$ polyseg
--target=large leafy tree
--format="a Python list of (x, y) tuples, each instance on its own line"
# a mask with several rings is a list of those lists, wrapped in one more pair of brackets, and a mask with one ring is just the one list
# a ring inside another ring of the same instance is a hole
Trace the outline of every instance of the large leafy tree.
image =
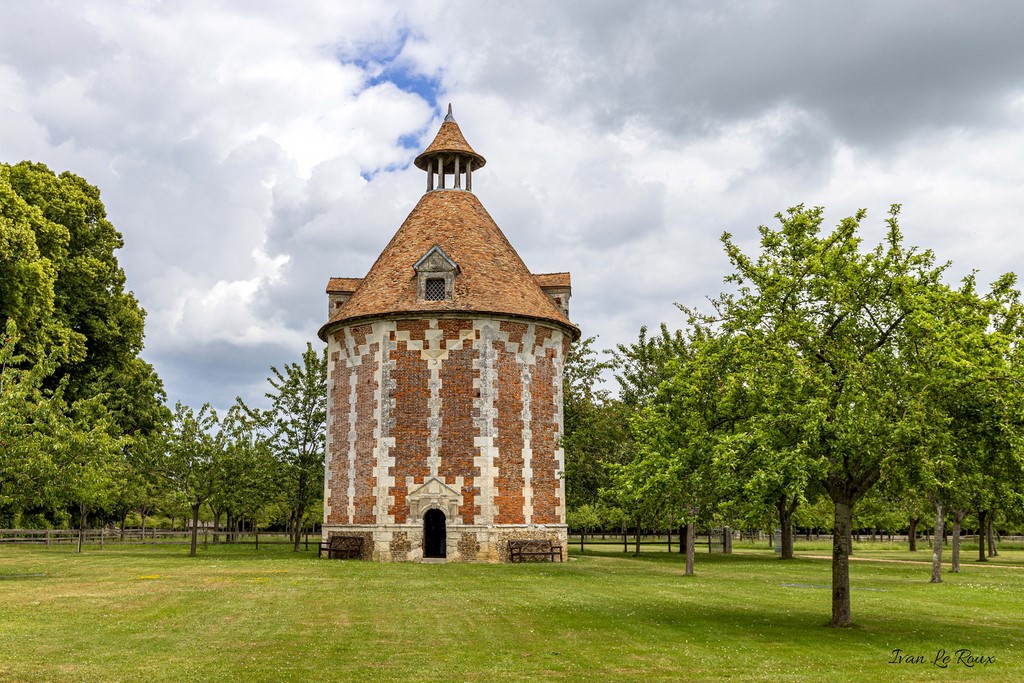
[[(17, 409), (4, 412), (7, 433), (19, 432), (16, 442), (24, 454), (0, 461), (0, 481), (22, 481), (19, 505), (39, 509), (70, 502), (78, 504), (81, 522), (87, 509), (110, 503), (110, 487), (126, 477), (113, 475), (114, 459), (106, 457), (115, 442), (120, 449), (120, 464), (128, 464), (132, 438), (144, 438), (169, 420), (162, 385), (152, 367), (138, 356), (142, 348), (144, 312), (130, 292), (125, 291), (125, 276), (114, 253), (123, 245), (121, 236), (107, 218), (99, 190), (74, 173), (55, 174), (42, 164), (23, 162), (14, 165), (0, 164), (0, 324), (18, 329), (17, 342), (5, 352), (9, 376), (20, 372), (19, 381), (9, 381), (5, 401), (21, 402)], [(58, 491), (72, 500), (59, 500)]]
[[(893, 207), (888, 217), (885, 241), (869, 251), (863, 251), (858, 233), (864, 211), (843, 220), (830, 232), (822, 231), (823, 211), (798, 206), (778, 216), (778, 228), (760, 227), (760, 253), (755, 257), (746, 256), (728, 233), (722, 238), (734, 271), (727, 279), (737, 289), (715, 301), (730, 334), (743, 336), (745, 343), (774, 352), (784, 347), (791, 350), (786, 364), (761, 363), (754, 352), (742, 371), (750, 380), (772, 381), (781, 387), (796, 376), (803, 405), (799, 433), (790, 439), (799, 447), (791, 453), (828, 496), (834, 505), (832, 579), (832, 625), (839, 627), (851, 624), (848, 553), (852, 514), (855, 504), (877, 484), (885, 471), (907, 465), (916, 453), (912, 445), (922, 399), (916, 393), (915, 343), (927, 330), (909, 325), (909, 320), (938, 282), (943, 268), (935, 264), (932, 252), (905, 247), (898, 223), (898, 207)], [(767, 404), (767, 419), (789, 423), (788, 413), (774, 416)]]
[(801, 375), (788, 371), (797, 360), (793, 347), (762, 329), (732, 330), (716, 328), (717, 316), (702, 316), (691, 310), (691, 322), (704, 331), (704, 338), (715, 342), (701, 346), (701, 365), (704, 378), (713, 378), (717, 391), (702, 398), (705, 412), (712, 408), (716, 410), (715, 437), (708, 448), (713, 448), (715, 477), (721, 481), (720, 496), (741, 502), (749, 514), (774, 508), (782, 531), (781, 558), (793, 558), (793, 517), (799, 505), (814, 488), (807, 467), (803, 428), (809, 418), (808, 390)]
[(79, 515), (79, 528), (78, 551), (81, 552), (87, 520), (90, 513), (108, 506), (116, 496), (116, 484), (124, 475), (123, 447), (126, 441), (111, 423), (106, 409), (98, 399), (78, 400), (70, 412), (70, 427), (66, 431), (66, 441), (56, 449), (60, 456), (60, 478), (67, 499), (76, 505)]
[(108, 220), (99, 189), (71, 172), (56, 174), (42, 164), (23, 162), (13, 165), (0, 164), (0, 322), (15, 320), (21, 335), (19, 351), (32, 363), (47, 355), (59, 362), (45, 382), (50, 389), (65, 381), (64, 392), (69, 402), (104, 394), (110, 416), (124, 434), (150, 433), (166, 418), (163, 388), (152, 367), (138, 357), (143, 345), (144, 312), (131, 292), (125, 290), (125, 276), (114, 253), (123, 246), (122, 236)]
[(167, 485), (166, 479), (161, 476), (159, 464), (165, 451), (167, 437), (166, 430), (170, 428), (170, 418), (165, 429), (145, 436), (136, 436), (130, 439), (123, 450), (119, 475), (114, 483), (114, 490), (110, 507), (119, 522), (122, 541), (124, 537), (126, 520), (129, 513), (133, 511), (139, 514), (144, 535), (148, 515), (157, 505)]

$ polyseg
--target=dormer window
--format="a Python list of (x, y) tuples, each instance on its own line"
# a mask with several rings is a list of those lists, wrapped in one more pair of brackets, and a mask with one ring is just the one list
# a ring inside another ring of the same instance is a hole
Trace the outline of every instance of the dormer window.
[(433, 246), (413, 267), (416, 272), (417, 282), (417, 299), (421, 301), (441, 301), (452, 300), (454, 296), (454, 281), (458, 273), (458, 267), (452, 259), (438, 246)]
[(430, 278), (426, 280), (425, 287), (425, 299), (429, 301), (440, 301), (445, 299), (445, 282), (443, 278)]

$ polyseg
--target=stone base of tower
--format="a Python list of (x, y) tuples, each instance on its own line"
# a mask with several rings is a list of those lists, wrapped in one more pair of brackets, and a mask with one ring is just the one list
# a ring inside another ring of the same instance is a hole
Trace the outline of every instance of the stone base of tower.
[[(494, 563), (509, 562), (508, 540), (551, 540), (554, 545), (562, 546), (562, 560), (568, 560), (567, 525), (501, 525), (487, 526), (447, 524), (443, 534), (443, 559), (448, 562), (479, 562)], [(418, 562), (438, 556), (439, 539), (434, 539), (433, 552), (429, 549), (424, 524), (393, 524), (389, 525), (323, 525), (323, 542), (327, 542), (332, 533), (364, 538), (362, 559), (383, 562)]]

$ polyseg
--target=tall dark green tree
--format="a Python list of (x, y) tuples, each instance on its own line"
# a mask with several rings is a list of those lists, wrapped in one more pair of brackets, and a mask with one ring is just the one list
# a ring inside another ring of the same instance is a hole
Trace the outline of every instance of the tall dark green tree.
[(601, 373), (610, 367), (608, 363), (600, 361), (593, 347), (596, 338), (591, 337), (573, 344), (565, 362), (563, 374), (563, 416), (564, 433), (561, 444), (564, 450), (567, 506), (571, 511), (586, 505), (598, 505), (600, 490), (610, 485), (607, 464), (620, 463), (626, 459), (629, 437), (626, 416), (629, 410), (601, 386)]
[(0, 164), (0, 325), (8, 319), (16, 321), (21, 336), (20, 351), (30, 363), (47, 354), (59, 363), (45, 382), (49, 389), (64, 381), (64, 392), (69, 403), (103, 394), (111, 417), (124, 434), (148, 433), (166, 418), (163, 388), (152, 367), (139, 358), (143, 345), (144, 312), (132, 293), (125, 290), (125, 276), (114, 253), (123, 246), (123, 238), (108, 219), (98, 189), (70, 171), (57, 175), (42, 164), (25, 162), (12, 165)]
[(55, 260), (53, 252), (66, 251), (67, 231), (60, 226), (45, 219), (40, 209), (31, 205), (19, 195), (12, 183), (12, 166), (0, 163), (0, 322), (13, 321), (20, 333), (18, 347), (19, 354), (26, 356), (30, 362), (38, 361), (49, 349), (65, 349), (71, 342), (72, 330), (62, 326), (55, 319), (54, 291), (59, 259)]

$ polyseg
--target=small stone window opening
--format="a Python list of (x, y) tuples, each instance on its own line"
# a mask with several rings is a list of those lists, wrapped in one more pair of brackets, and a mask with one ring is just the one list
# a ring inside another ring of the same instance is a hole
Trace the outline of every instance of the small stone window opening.
[(441, 301), (446, 299), (445, 292), (445, 280), (442, 278), (430, 278), (426, 280), (425, 287), (425, 299), (429, 301)]
[(447, 301), (454, 299), (454, 281), (458, 274), (458, 266), (444, 252), (439, 246), (435, 245), (418, 261), (413, 266), (417, 278), (416, 289), (418, 301)]

